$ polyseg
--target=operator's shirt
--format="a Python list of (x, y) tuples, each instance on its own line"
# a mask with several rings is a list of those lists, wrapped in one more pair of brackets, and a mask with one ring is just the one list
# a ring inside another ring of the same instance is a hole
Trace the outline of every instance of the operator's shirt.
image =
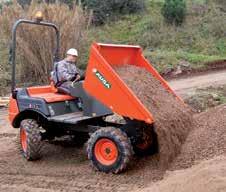
[(79, 71), (75, 64), (76, 63), (69, 62), (65, 60), (61, 60), (63, 61), (59, 61), (57, 65), (57, 69), (58, 79), (60, 82), (67, 81), (71, 81), (78, 73), (79, 75)]

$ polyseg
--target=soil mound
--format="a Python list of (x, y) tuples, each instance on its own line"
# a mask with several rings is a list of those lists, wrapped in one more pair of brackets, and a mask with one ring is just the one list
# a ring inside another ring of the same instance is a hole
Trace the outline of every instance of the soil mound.
[(190, 167), (192, 165), (197, 161), (203, 160), (205, 159), (209, 159), (215, 156), (226, 154), (226, 105), (222, 105), (215, 108), (211, 109), (206, 112), (201, 113), (194, 116), (194, 118), (197, 122), (194, 128), (189, 134), (186, 141), (182, 147), (181, 153), (175, 160), (172, 166), (172, 169), (178, 169)]
[(158, 191), (161, 192), (189, 192), (193, 191), (204, 192), (221, 192), (226, 191), (226, 157), (224, 156), (219, 156), (219, 157), (206, 161), (201, 162), (200, 164), (196, 165), (191, 168), (183, 170), (176, 171), (170, 172), (168, 174), (163, 180), (158, 182), (147, 188), (139, 191), (146, 192)]
[(159, 149), (160, 161), (161, 165), (167, 166), (174, 158), (180, 151), (181, 146), (184, 142), (190, 129), (192, 128), (193, 124), (192, 112), (191, 112), (190, 108), (185, 105), (172, 94), (167, 91), (162, 85), (160, 81), (155, 78), (147, 71), (143, 68), (138, 67), (129, 65), (125, 65), (122, 67), (115, 68), (116, 71), (122, 79), (130, 88), (133, 92), (150, 112), (151, 112), (153, 116), (155, 121), (154, 126), (155, 132), (157, 133)]

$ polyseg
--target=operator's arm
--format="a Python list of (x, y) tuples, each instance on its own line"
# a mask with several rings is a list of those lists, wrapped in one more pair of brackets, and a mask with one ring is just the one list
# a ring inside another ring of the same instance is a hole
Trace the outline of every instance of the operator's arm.
[(58, 67), (58, 71), (59, 81), (71, 81), (77, 76), (77, 72), (74, 70), (70, 70), (68, 66), (67, 67), (67, 63), (61, 62), (59, 62)]
[(80, 75), (78, 73), (72, 80), (72, 81), (76, 81), (75, 82), (79, 80), (80, 79)]
[(75, 65), (73, 68), (75, 76), (74, 74), (74, 78), (73, 76), (72, 81), (76, 82), (77, 81), (79, 80), (81, 76), (80, 75), (81, 72), (80, 71)]

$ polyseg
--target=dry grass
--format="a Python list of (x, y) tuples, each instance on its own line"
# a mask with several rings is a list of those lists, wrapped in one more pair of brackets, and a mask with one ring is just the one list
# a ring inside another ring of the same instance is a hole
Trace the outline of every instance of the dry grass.
[[(0, 33), (1, 37), (0, 41), (2, 44), (9, 45), (12, 26), (15, 21), (20, 18), (32, 19), (36, 11), (41, 10), (44, 14), (44, 20), (55, 23), (59, 26), (61, 34), (61, 45), (60, 49), (61, 57), (62, 59), (66, 50), (72, 47), (76, 48), (80, 51), (82, 51), (83, 43), (86, 37), (86, 30), (88, 26), (88, 22), (89, 18), (85, 11), (79, 6), (75, 6), (71, 9), (67, 6), (63, 4), (46, 4), (44, 3), (38, 4), (33, 1), (32, 5), (24, 9), (15, 2), (12, 6), (4, 7), (0, 15)], [(55, 45), (55, 41), (54, 30), (44, 27), (23, 25), (18, 28), (17, 45), (17, 67), (17, 77), (19, 81), (30, 83), (32, 82), (43, 83), (48, 81), (49, 74), (52, 69), (53, 59), (52, 57)]]

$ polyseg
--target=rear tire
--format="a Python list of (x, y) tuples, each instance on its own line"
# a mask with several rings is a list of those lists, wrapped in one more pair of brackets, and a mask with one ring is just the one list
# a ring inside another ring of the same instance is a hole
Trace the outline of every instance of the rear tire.
[(152, 128), (153, 127), (143, 127), (145, 128), (140, 128), (140, 129), (142, 136), (140, 140), (140, 142), (133, 144), (133, 148), (136, 155), (138, 156), (142, 156), (151, 155), (155, 153), (156, 151), (156, 137)]
[(130, 140), (124, 132), (118, 129), (112, 127), (108, 127), (106, 128), (102, 128), (93, 133), (88, 141), (87, 147), (88, 159), (91, 160), (93, 166), (98, 170), (107, 173), (119, 173), (125, 170), (129, 163), (132, 157), (133, 153), (132, 145), (131, 144)]
[(22, 154), (26, 159), (30, 161), (40, 159), (41, 157), (41, 151), (42, 147), (41, 136), (39, 127), (38, 123), (34, 120), (30, 119), (26, 119), (21, 122), (20, 129), (19, 139), (20, 145), (20, 150)]

